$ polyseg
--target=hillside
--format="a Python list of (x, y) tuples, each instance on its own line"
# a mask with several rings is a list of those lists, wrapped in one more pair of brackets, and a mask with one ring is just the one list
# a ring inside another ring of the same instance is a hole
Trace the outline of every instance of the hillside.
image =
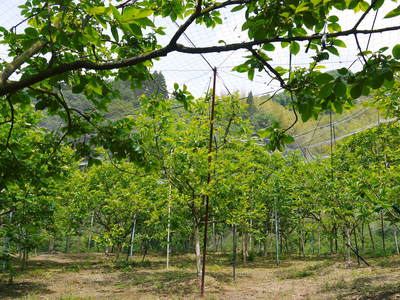
[[(329, 154), (330, 150), (331, 128), (331, 117), (334, 130), (333, 137), (338, 144), (343, 140), (342, 138), (357, 131), (373, 126), (378, 123), (378, 118), (380, 122), (385, 121), (383, 113), (379, 114), (377, 109), (371, 106), (367, 100), (363, 99), (354, 106), (350, 107), (341, 114), (332, 113), (332, 117), (327, 113), (322, 115), (316, 120), (312, 119), (305, 122), (299, 120), (293, 128), (289, 132), (295, 139), (295, 143), (287, 147), (291, 149), (299, 149), (311, 156), (323, 156)], [(271, 101), (264, 103), (269, 97), (265, 96), (254, 100), (259, 110), (271, 116), (272, 119), (278, 120), (283, 128), (289, 127), (293, 122), (295, 118), (292, 112), (277, 102)]]

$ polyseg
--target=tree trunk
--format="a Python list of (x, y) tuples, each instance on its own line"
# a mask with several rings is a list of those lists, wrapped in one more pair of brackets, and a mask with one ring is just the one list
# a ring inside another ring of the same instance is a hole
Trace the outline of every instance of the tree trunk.
[(264, 257), (267, 257), (268, 255), (268, 236), (266, 236), (264, 240), (264, 250), (263, 248), (264, 252)]
[(361, 250), (364, 251), (365, 245), (364, 229), (364, 223), (361, 224), (360, 234), (361, 246)]
[(248, 255), (247, 250), (247, 236), (246, 232), (243, 232), (242, 235), (242, 259), (243, 263), (247, 263), (247, 259)]
[(397, 235), (397, 231), (395, 228), (394, 233), (394, 238), (395, 242), (396, 252), (399, 256), (400, 253), (398, 244)]
[(313, 256), (315, 254), (315, 250), (314, 245), (315, 233), (313, 229), (311, 237), (311, 244), (312, 252)]
[(67, 235), (66, 238), (65, 251), (63, 252), (68, 253), (70, 249), (71, 236), (69, 235)]
[(384, 224), (383, 213), (382, 211), (380, 215), (381, 219), (381, 226), (382, 242), (382, 247), (385, 254), (386, 252), (385, 239)]
[[(345, 245), (346, 258), (346, 262), (347, 264), (351, 264), (351, 249)], [(351, 245), (351, 241), (350, 232), (349, 226), (346, 226), (345, 233), (348, 245)], [(346, 243), (347, 242), (343, 243), (346, 244)]]
[(77, 238), (77, 250), (79, 254), (81, 251), (81, 237), (80, 234)]
[(304, 233), (305, 232), (301, 231), (301, 240), (300, 238), (301, 246), (301, 253), (304, 258), (305, 256), (305, 244), (304, 237)]
[(145, 239), (143, 246), (144, 246), (143, 249), (142, 263), (144, 262), (145, 258), (147, 255), (149, 248), (149, 242), (146, 240)]
[(48, 249), (48, 253), (52, 254), (54, 251), (54, 246), (55, 242), (54, 238), (50, 238), (49, 241)]
[(318, 248), (317, 252), (318, 250), (318, 256), (320, 254), (321, 248), (321, 235), (319, 231), (318, 234)]
[(371, 227), (369, 223), (368, 226), (369, 234), (373, 250), (375, 250), (375, 245), (373, 237)]
[[(356, 251), (359, 255), (360, 254), (359, 247), (358, 249), (357, 233), (357, 227), (355, 227), (354, 230), (354, 235), (355, 245)], [(360, 258), (358, 254), (357, 256), (357, 262), (359, 266), (360, 264)]]
[[(251, 233), (247, 233), (248, 237), (248, 252), (251, 252), (252, 250), (252, 245), (253, 241), (252, 239), (252, 235)], [(252, 218), (250, 221), (250, 229), (252, 229)]]

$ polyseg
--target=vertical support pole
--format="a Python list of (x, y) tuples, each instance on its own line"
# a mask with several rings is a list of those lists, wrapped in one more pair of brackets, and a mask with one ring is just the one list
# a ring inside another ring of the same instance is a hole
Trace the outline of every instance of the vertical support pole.
[[(211, 102), (210, 123), (209, 140), (208, 163), (208, 171), (207, 184), (210, 184), (211, 180), (211, 171), (210, 167), (212, 162), (212, 157), (211, 155), (213, 151), (212, 145), (213, 145), (214, 124), (215, 106), (216, 83), (217, 69), (216, 66), (213, 70), (213, 90)], [(204, 295), (205, 270), (206, 264), (207, 240), (208, 223), (209, 213), (209, 196), (208, 193), (205, 197), (205, 206), (204, 229), (203, 253), (202, 269), (200, 293), (202, 298)]]
[(277, 209), (276, 198), (275, 200), (275, 207), (274, 211), (275, 225), (275, 237), (276, 255), (276, 264), (279, 265), (279, 231), (278, 218)]
[[(4, 240), (4, 249), (3, 254), (4, 252), (4, 257), (9, 256), (10, 241), (9, 241), (8, 237), (5, 237)], [(7, 259), (4, 259), (2, 269), (3, 272), (5, 272), (9, 266), (8, 267), (8, 263)], [(11, 225), (13, 216), (13, 211), (11, 210), (9, 213), (9, 222)]]
[(87, 248), (89, 249), (91, 248), (92, 234), (92, 229), (94, 221), (94, 212), (92, 212), (91, 216), (90, 227), (90, 231), (88, 240), (88, 244)]
[(215, 229), (215, 217), (213, 217), (212, 222), (213, 222), (212, 225), (212, 236), (214, 241), (213, 244), (214, 244), (213, 247), (215, 249), (213, 249), (215, 253), (217, 250), (217, 239)]
[(232, 231), (233, 251), (232, 272), (233, 280), (236, 280), (236, 268), (237, 250), (237, 240), (236, 229), (236, 225), (233, 225)]
[(400, 254), (398, 242), (397, 235), (397, 230), (395, 227), (394, 233), (394, 237), (396, 249), (396, 253), (399, 255)]
[(371, 227), (369, 222), (368, 225), (368, 229), (371, 242), (373, 250), (375, 250), (375, 245), (372, 232)]
[(130, 249), (129, 253), (129, 257), (131, 258), (133, 254), (133, 249), (134, 241), (136, 226), (136, 215), (134, 215), (133, 226), (131, 234)]
[(380, 212), (381, 225), (381, 229), (382, 241), (382, 245), (384, 253), (386, 253), (385, 238), (384, 224), (383, 211)]
[(171, 207), (171, 192), (172, 188), (170, 183), (169, 188), (168, 206), (168, 217), (167, 234), (167, 254), (166, 267), (168, 270), (169, 266), (170, 248), (170, 225)]

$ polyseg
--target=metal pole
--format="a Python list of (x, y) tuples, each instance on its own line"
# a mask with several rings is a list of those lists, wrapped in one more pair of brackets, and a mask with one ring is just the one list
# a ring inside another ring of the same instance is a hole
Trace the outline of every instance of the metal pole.
[(169, 268), (169, 264), (170, 248), (170, 224), (171, 206), (171, 201), (170, 203), (171, 197), (171, 190), (172, 188), (170, 183), (169, 188), (168, 206), (168, 217), (167, 234), (167, 255), (166, 266), (167, 270)]
[(276, 251), (276, 264), (279, 265), (279, 237), (278, 222), (278, 218), (277, 209), (276, 198), (275, 201), (275, 208), (274, 212), (275, 216), (275, 233)]
[(132, 257), (133, 253), (133, 244), (135, 235), (136, 223), (136, 215), (134, 215), (133, 226), (131, 236), (130, 248), (129, 257)]
[(94, 219), (94, 213), (93, 211), (91, 215), (90, 228), (90, 232), (88, 242), (88, 247), (86, 248), (90, 249), (91, 247), (92, 234), (92, 230)]
[[(9, 241), (8, 237), (5, 237), (4, 241), (5, 245), (4, 244), (4, 249), (3, 254), (4, 252), (4, 258), (9, 255)], [(2, 269), (3, 272), (5, 272), (8, 266), (6, 258), (3, 262)], [(12, 222), (13, 213), (12, 209), (9, 213), (9, 219), (10, 225)]]
[[(211, 180), (211, 172), (210, 168), (212, 160), (212, 156), (211, 156), (213, 149), (212, 150), (213, 140), (214, 120), (215, 102), (216, 84), (217, 68), (214, 68), (213, 71), (214, 75), (212, 100), (211, 102), (210, 125), (209, 139), (208, 164), (208, 171), (207, 184), (210, 184)], [(205, 296), (204, 295), (205, 270), (206, 264), (207, 240), (208, 223), (209, 211), (209, 197), (208, 193), (205, 197), (205, 206), (204, 229), (203, 253), (202, 269), (201, 280), (201, 297)]]
[(236, 225), (233, 225), (233, 231), (232, 235), (233, 243), (233, 260), (232, 265), (233, 269), (232, 270), (233, 280), (236, 280), (236, 265), (237, 247), (236, 229)]

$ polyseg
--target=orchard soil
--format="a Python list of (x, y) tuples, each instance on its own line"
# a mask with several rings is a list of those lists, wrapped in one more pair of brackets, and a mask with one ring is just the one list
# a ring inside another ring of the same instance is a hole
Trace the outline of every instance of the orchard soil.
[[(194, 270), (194, 258), (190, 255), (180, 255), (172, 256), (169, 269), (165, 269), (165, 257), (151, 255), (143, 263), (138, 255), (133, 261), (122, 261), (116, 264), (113, 257), (98, 253), (70, 254), (58, 254), (41, 254), (30, 258), (27, 271), (20, 271), (16, 265), (17, 274), (12, 284), (8, 284), (5, 277), (0, 277), (0, 299), (62, 299), (66, 300), (95, 299), (198, 299), (199, 283)], [(392, 256), (380, 258), (369, 258), (370, 267), (359, 265), (355, 262), (351, 265), (346, 265), (340, 257), (309, 257), (303, 258), (293, 257), (284, 259), (278, 267), (271, 257), (257, 257), (251, 262), (238, 264), (236, 281), (232, 281), (229, 255), (210, 253), (206, 276), (206, 295), (204, 299), (364, 299), (400, 299), (400, 256)]]

